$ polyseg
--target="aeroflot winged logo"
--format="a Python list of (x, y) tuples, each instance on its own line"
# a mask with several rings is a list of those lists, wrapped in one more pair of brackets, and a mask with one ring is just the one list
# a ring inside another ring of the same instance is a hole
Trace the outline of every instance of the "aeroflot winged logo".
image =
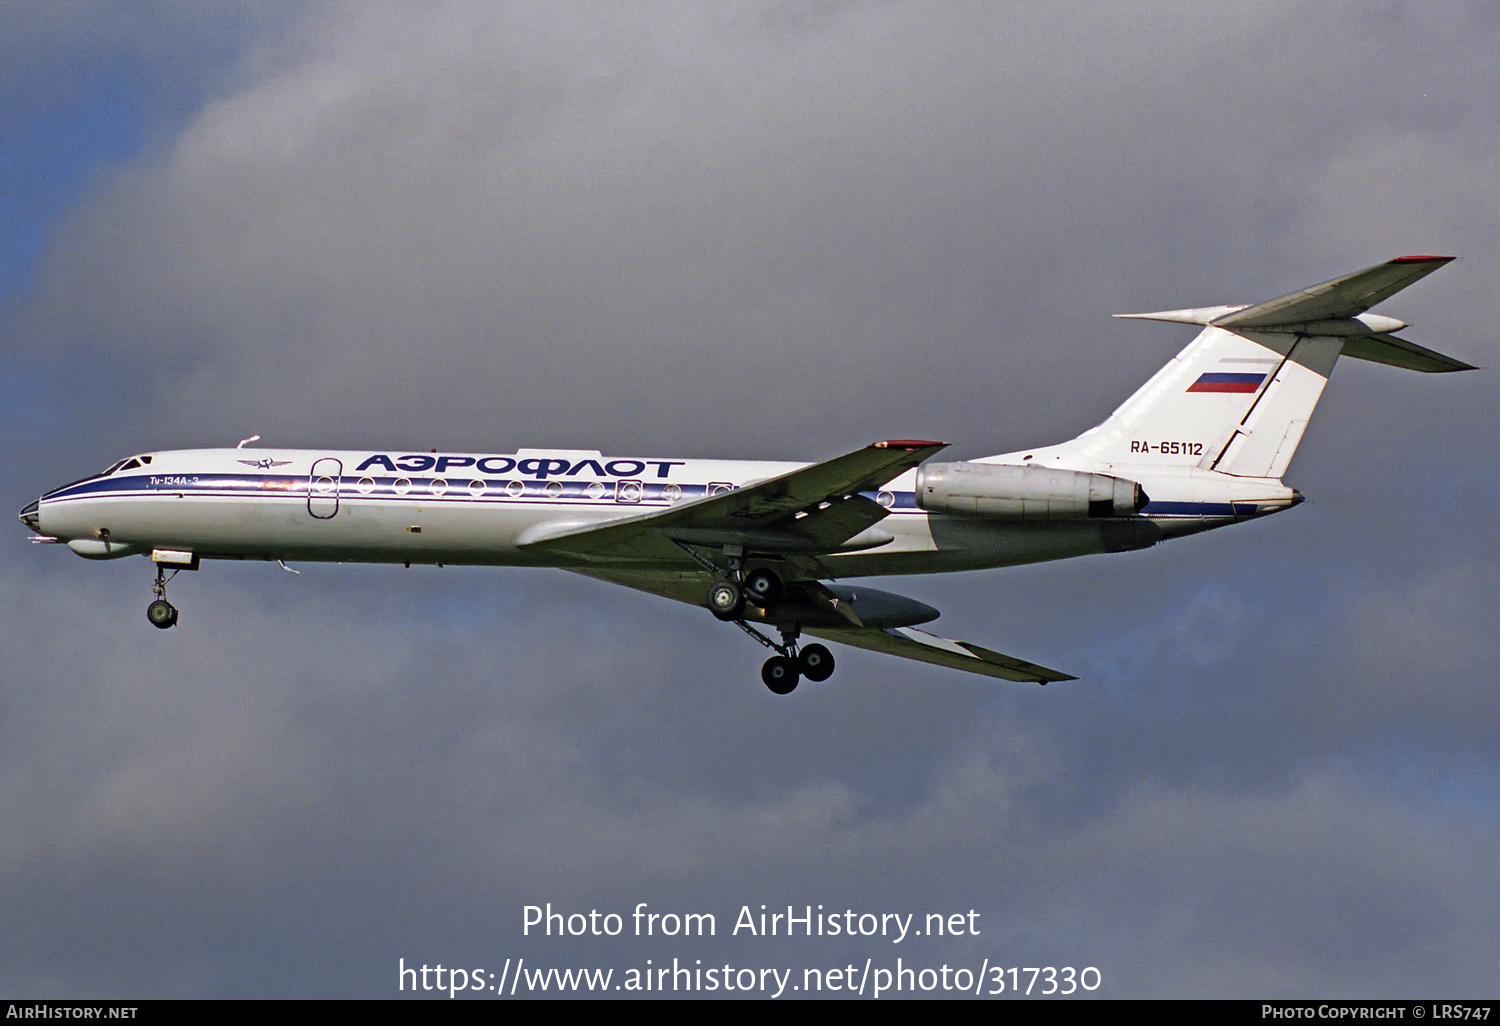
[(263, 458), (258, 460), (238, 460), (244, 465), (260, 469), (268, 469), (279, 466), (286, 465), (292, 461), (280, 461), (267, 458)]

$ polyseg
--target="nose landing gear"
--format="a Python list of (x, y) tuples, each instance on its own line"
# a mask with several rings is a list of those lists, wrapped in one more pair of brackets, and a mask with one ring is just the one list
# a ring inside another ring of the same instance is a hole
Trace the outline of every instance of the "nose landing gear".
[(157, 599), (148, 605), (147, 614), (150, 623), (160, 629), (167, 629), (177, 624), (179, 615), (178, 609), (166, 600), (166, 583), (179, 572), (174, 569), (170, 575), (166, 574), (164, 567), (158, 564), (156, 580), (152, 588)]

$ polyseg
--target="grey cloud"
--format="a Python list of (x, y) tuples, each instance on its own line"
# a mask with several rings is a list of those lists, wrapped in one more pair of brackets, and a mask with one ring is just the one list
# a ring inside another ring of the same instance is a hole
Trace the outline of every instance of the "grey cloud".
[[(1036, 378), (1039, 396), (1078, 390), (1101, 410), (1155, 359), (1123, 360), (1141, 335), (1099, 319), (1121, 305), (1210, 301), (1223, 289), (1285, 290), (1302, 279), (1255, 280), (1236, 251), (1253, 206), (1289, 204), (1351, 133), (1340, 109), (1368, 103), (1376, 80), (1336, 93), (1324, 78), (1345, 65), (1308, 61), (1312, 82), (1269, 74), (1258, 60), (1214, 58), (1113, 20), (1059, 39), (1051, 27), (951, 10), (910, 25), (888, 12), (849, 11), (796, 30), (690, 8), (651, 8), (587, 32), (592, 15), (451, 7), (438, 14), (397, 6), (381, 16), (326, 14), (239, 91), (205, 107), (162, 166), (123, 183), (105, 223), (84, 218), (53, 272), (71, 298), (50, 304), (76, 340), (158, 356), (175, 407), (194, 422), (205, 407), (284, 425), (288, 437), (337, 441), (364, 413), (344, 396), (376, 397), (385, 422), (412, 433), (455, 433), (440, 411), (465, 410), (496, 435), (514, 435), (575, 395), (595, 397), (560, 443), (579, 444), (617, 427), (638, 403), (652, 409), (651, 428), (626, 437), (638, 447), (705, 421), (725, 401), (748, 428), (774, 440), (805, 435), (812, 403), (894, 405), (914, 426), (958, 432), (910, 389), (911, 368), (940, 354), (968, 371), (940, 378), (952, 411), (988, 411), (998, 389), (1025, 422), (1055, 434), (1087, 427), (1004, 383)], [(1228, 33), (1244, 51), (1288, 28), (1289, 14), (1270, 12), (1209, 30)], [(1277, 274), (1329, 274), (1328, 258), (1368, 261), (1368, 249), (1350, 250), (1277, 266)], [(1128, 297), (1107, 260), (1136, 250), (1175, 258), (1131, 268)], [(1236, 145), (1204, 145), (1226, 112), (1202, 110), (1201, 94), (1234, 112)], [(721, 397), (695, 382), (734, 382), (731, 392), (773, 396), (771, 405)], [(1224, 268), (1216, 283), (1175, 272), (1185, 260)], [(1310, 154), (1284, 140), (1287, 107), (1296, 138), (1318, 140)], [(1179, 253), (1177, 233), (1218, 226)], [(683, 384), (665, 396), (657, 385), (666, 364)], [(1292, 93), (1326, 95), (1327, 105), (1291, 106)], [(1393, 38), (1365, 31), (1353, 46), (1391, 45)]]

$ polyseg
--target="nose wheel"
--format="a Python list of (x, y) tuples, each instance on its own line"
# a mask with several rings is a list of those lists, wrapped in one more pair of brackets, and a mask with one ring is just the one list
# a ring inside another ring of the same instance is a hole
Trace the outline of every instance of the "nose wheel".
[(147, 614), (150, 623), (160, 629), (167, 629), (177, 624), (179, 615), (178, 609), (166, 600), (166, 583), (179, 572), (174, 570), (170, 575), (166, 574), (164, 568), (158, 564), (156, 580), (153, 589), (156, 599), (148, 605)]
[(149, 604), (147, 612), (148, 620), (156, 627), (162, 629), (170, 628), (177, 623), (179, 614), (175, 606), (164, 600), (156, 600)]

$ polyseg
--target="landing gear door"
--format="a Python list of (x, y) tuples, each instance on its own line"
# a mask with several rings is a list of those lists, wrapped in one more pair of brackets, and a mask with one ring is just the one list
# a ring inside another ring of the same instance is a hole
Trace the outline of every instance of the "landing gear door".
[(312, 517), (319, 519), (331, 519), (337, 514), (339, 506), (339, 483), (342, 471), (342, 464), (340, 460), (332, 458), (321, 458), (312, 465), (309, 481), (307, 503), (308, 511)]

